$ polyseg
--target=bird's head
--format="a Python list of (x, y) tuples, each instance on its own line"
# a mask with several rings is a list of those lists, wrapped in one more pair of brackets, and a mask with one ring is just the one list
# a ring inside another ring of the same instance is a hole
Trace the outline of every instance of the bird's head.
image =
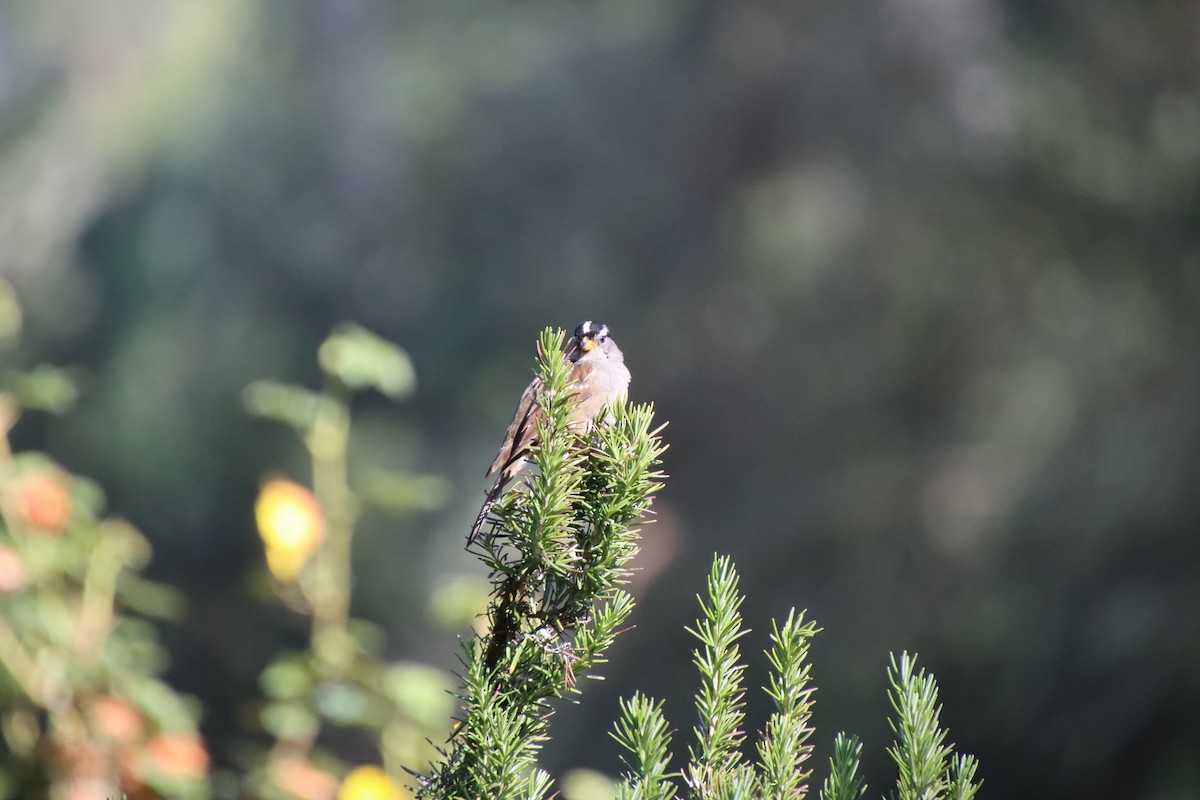
[(604, 323), (589, 320), (582, 323), (575, 329), (568, 356), (573, 362), (598, 347), (604, 348), (609, 341), (609, 329)]

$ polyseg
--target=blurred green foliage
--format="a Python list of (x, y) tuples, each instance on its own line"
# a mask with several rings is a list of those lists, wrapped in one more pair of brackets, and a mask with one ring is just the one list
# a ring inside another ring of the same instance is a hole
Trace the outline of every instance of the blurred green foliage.
[[(262, 473), (294, 457), (282, 437), (238, 417), (242, 387), (256, 379), (313, 385), (312, 354), (335, 322), (348, 318), (407, 346), (422, 389), (400, 415), (373, 397), (357, 400), (354, 451), (381, 469), (445, 474), (454, 488), (449, 507), (399, 519), (368, 511), (358, 523), (356, 613), (385, 627), (391, 657), (453, 665), (426, 609), (437, 587), (470, 569), (459, 547), (483, 487), (481, 474), (528, 378), (528, 355), (539, 328), (604, 318), (629, 360), (633, 400), (652, 399), (670, 426), (672, 485), (643, 556), (636, 629), (617, 647), (609, 676), (556, 731), (548, 766), (610, 769), (617, 755), (604, 737), (617, 698), (645, 688), (679, 719), (693, 688), (645, 666), (685, 660), (689, 644), (678, 628), (711, 551), (729, 552), (741, 567), (753, 618), (795, 604), (828, 625), (814, 662), (847, 666), (815, 677), (825, 715), (862, 734), (869, 754), (888, 736), (873, 704), (884, 687), (876, 668), (890, 648), (920, 650), (948, 693), (981, 700), (945, 711), (963, 749), (979, 754), (996, 795), (1179, 797), (1200, 787), (1197, 672), (1200, 668), (1200, 429), (1200, 77), (1191, 4), (858, 1), (406, 3), (252, 0), (54, 1), (0, 6), (0, 270), (26, 300), (22, 363), (78, 363), (83, 394), (73, 415), (21, 426), (15, 439), (95, 477), (156, 545), (152, 569), (191, 597), (188, 627), (170, 635), (173, 682), (202, 697), (217, 759), (240, 751), (243, 711), (272, 652), (304, 640), (292, 621), (264, 612), (244, 579), (260, 566), (248, 510)], [(870, 784), (888, 765), (864, 762)], [(751, 724), (769, 711), (750, 699)], [(0, 334), (12, 324), (0, 298)]]
[[(661, 712), (662, 703), (638, 693), (621, 702), (621, 717), (612, 735), (625, 751), (626, 771), (615, 795), (620, 800), (673, 800), (680, 792), (696, 800), (756, 798), (802, 799), (809, 796), (812, 718), (816, 688), (810, 681), (809, 647), (819, 629), (793, 608), (782, 626), (772, 621), (769, 693), (774, 707), (765, 727), (753, 735), (755, 757), (750, 758), (745, 723), (746, 690), (740, 640), (749, 633), (739, 610), (746, 597), (740, 592), (738, 571), (727, 557), (716, 555), (709, 573), (705, 596), (699, 598), (702, 612), (690, 632), (698, 641), (692, 660), (699, 674), (700, 688), (695, 697), (695, 743), (688, 748), (689, 763), (679, 772), (668, 772), (672, 730)], [(937, 682), (931, 674), (916, 667), (916, 655), (891, 656), (888, 674), (892, 715), (888, 721), (895, 738), (888, 752), (897, 767), (895, 789), (884, 796), (902, 800), (972, 800), (981, 786), (974, 778), (979, 764), (972, 755), (958, 754), (941, 726)], [(862, 745), (856, 737), (839, 732), (834, 739), (828, 774), (818, 795), (823, 800), (860, 800), (867, 790), (859, 774)]]
[[(97, 483), (72, 474), (39, 451), (12, 452), (11, 431), (30, 410), (66, 411), (74, 401), (76, 390), (64, 371), (40, 364), (27, 372), (13, 371), (11, 346), (16, 343), (20, 325), (0, 323), (6, 332), (3, 368), (7, 382), (0, 390), (0, 798), (46, 797), (55, 800), (125, 794), (135, 798), (207, 798), (209, 754), (196, 729), (200, 710), (195, 700), (181, 695), (159, 678), (170, 660), (148, 618), (179, 619), (185, 607), (175, 591), (140, 576), (150, 558), (150, 544), (128, 521), (106, 515), (106, 498)], [(0, 280), (5, 315), (10, 322), (21, 316), (9, 286)]]
[[(290, 426), (311, 457), (312, 488), (278, 477), (264, 482), (255, 505), (255, 516), (275, 590), (285, 606), (311, 619), (307, 649), (277, 653), (258, 679), (265, 699), (257, 720), (272, 744), (243, 759), (246, 778), (241, 789), (266, 800), (332, 800), (335, 788), (340, 800), (401, 800), (401, 775), (437, 756), (434, 742), (446, 739), (454, 709), (451, 676), (432, 667), (406, 662), (389, 662), (382, 653), (386, 637), (376, 624), (351, 616), (354, 538), (367, 499), (350, 480), (351, 400), (356, 391), (374, 388), (395, 400), (408, 395), (416, 383), (409, 356), (401, 348), (355, 325), (338, 325), (317, 350), (324, 379), (320, 391), (262, 380), (248, 386), (244, 398), (250, 413)], [(390, 510), (411, 511), (403, 499), (439, 483), (432, 475), (387, 474), (387, 482), (400, 490), (401, 501), (384, 504)], [(342, 741), (365, 733), (373, 752), (346, 751)], [(437, 508), (436, 491), (419, 506)], [(368, 762), (352, 771), (351, 763)]]

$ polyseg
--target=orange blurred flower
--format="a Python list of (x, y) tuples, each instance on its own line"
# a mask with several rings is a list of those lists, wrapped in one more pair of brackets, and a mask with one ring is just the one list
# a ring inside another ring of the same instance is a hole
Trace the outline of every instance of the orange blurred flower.
[(107, 695), (96, 698), (92, 703), (90, 709), (90, 718), (97, 732), (113, 742), (124, 745), (128, 745), (140, 741), (146, 731), (141, 713), (133, 704), (122, 698)]
[(72, 510), (71, 499), (68, 493), (63, 476), (56, 470), (44, 469), (35, 469), (22, 474), (18, 479), (16, 490), (17, 505), (20, 515), (28, 527), (35, 531), (53, 534), (60, 534), (65, 530), (70, 518)]
[(305, 759), (298, 756), (284, 756), (274, 761), (271, 772), (274, 782), (277, 786), (300, 800), (334, 800), (338, 787), (336, 779), (327, 773), (320, 770)]
[(297, 577), (307, 560), (318, 547), (324, 535), (324, 516), (318, 501), (308, 489), (296, 483), (280, 479), (272, 479), (263, 485), (255, 505), (255, 514), (259, 532), (265, 546), (268, 568), (279, 581), (292, 581)]
[(384, 770), (377, 766), (361, 766), (349, 773), (343, 781), (337, 796), (339, 800), (405, 800), (410, 796), (402, 786), (391, 779)]
[(24, 588), (26, 580), (24, 565), (19, 556), (9, 547), (0, 544), (0, 594), (11, 594), (19, 591)]
[(195, 735), (184, 733), (164, 733), (157, 736), (148, 743), (146, 750), (149, 768), (169, 776), (198, 779), (204, 778), (208, 770), (209, 756), (202, 742)]

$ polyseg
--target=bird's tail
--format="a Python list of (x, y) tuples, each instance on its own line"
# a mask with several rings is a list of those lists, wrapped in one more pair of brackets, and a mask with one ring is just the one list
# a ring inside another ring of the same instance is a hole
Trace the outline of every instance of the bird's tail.
[(475, 542), (506, 482), (503, 471), (500, 477), (488, 492), (482, 506), (469, 534), (466, 544), (468, 548)]

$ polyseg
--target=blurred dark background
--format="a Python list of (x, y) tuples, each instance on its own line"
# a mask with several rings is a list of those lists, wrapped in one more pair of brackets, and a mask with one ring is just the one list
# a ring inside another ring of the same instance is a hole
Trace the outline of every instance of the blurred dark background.
[[(0, 272), (19, 289), (28, 319), (24, 358), (80, 365), (85, 375), (81, 405), (67, 418), (24, 420), (17, 439), (102, 482), (114, 509), (141, 526), (157, 547), (151, 574), (187, 591), (191, 615), (166, 635), (174, 653), (171, 681), (204, 700), (206, 736), (226, 764), (247, 735), (257, 674), (275, 649), (302, 643), (304, 624), (255, 596), (263, 565), (250, 509), (262, 475), (275, 469), (307, 480), (302, 453), (286, 432), (244, 415), (239, 392), (256, 377), (316, 382), (315, 347), (337, 321), (353, 320), (407, 347), (419, 373), (418, 397), (400, 407), (369, 396), (359, 406), (361, 459), (448, 477), (456, 493), (443, 512), (400, 519), (367, 516), (358, 544), (356, 612), (387, 626), (393, 656), (454, 666), (455, 637), (431, 622), (430, 592), (456, 575), (480, 570), (461, 548), (486, 483), (482, 476), (530, 372), (537, 330), (597, 318), (609, 323), (635, 376), (630, 393), (669, 421), (668, 483), (639, 563), (637, 627), (619, 641), (603, 682), (556, 716), (548, 768), (621, 769), (609, 731), (619, 698), (638, 688), (665, 698), (682, 747), (693, 723), (687, 634), (713, 552), (733, 555), (748, 593), (750, 679), (763, 683), (769, 619), (803, 607), (825, 628), (813, 647), (819, 783), (836, 730), (861, 734), (873, 794), (890, 782), (884, 670), (889, 651), (916, 650), (941, 681), (945, 720), (961, 750), (981, 756), (986, 796), (1200, 798), (1200, 4), (1020, 0), (456, 2), (273, 0), (117, 0), (0, 5)], [(751, 723), (761, 724), (768, 707), (752, 693)]]

